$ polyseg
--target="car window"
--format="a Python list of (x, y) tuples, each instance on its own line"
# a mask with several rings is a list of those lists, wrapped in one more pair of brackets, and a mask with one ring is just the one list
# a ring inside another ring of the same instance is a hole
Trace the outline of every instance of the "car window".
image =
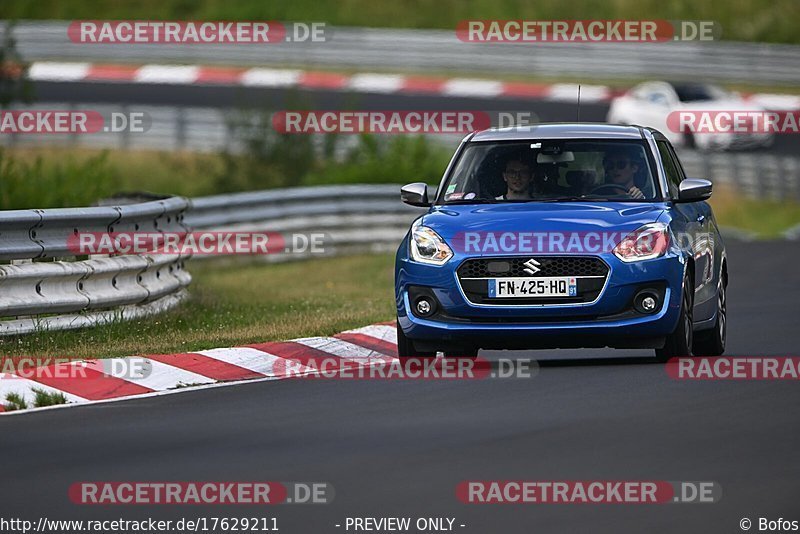
[(683, 178), (682, 171), (673, 158), (671, 148), (666, 141), (657, 141), (657, 145), (661, 159), (666, 175), (670, 196), (677, 199), (679, 191), (679, 185)]
[(548, 201), (577, 201), (586, 200), (640, 201), (657, 200), (658, 194), (652, 165), (653, 161), (645, 144), (641, 141), (581, 139), (548, 139), (539, 141), (533, 139), (522, 142), (475, 142), (466, 147), (444, 185), (437, 203)]
[(686, 175), (681, 163), (673, 147), (667, 142), (667, 146), (670, 154), (674, 162), (679, 178), (679, 183), (685, 179), (686, 179)]
[(669, 100), (667, 96), (663, 93), (659, 92), (653, 92), (648, 95), (648, 101), (654, 104), (662, 106), (666, 106), (669, 104)]
[(674, 84), (673, 86), (678, 97), (681, 102), (694, 102), (716, 100), (728, 97), (728, 93), (722, 89), (716, 86), (707, 84)]

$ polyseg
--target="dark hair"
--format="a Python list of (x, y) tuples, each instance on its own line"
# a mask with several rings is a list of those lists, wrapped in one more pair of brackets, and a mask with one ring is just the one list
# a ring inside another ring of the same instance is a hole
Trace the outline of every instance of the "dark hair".
[(638, 167), (633, 177), (633, 181), (636, 187), (643, 188), (647, 182), (647, 165), (640, 151), (633, 147), (617, 146), (609, 150), (605, 154), (605, 158), (611, 155), (621, 155), (627, 158), (630, 162)]
[(643, 159), (640, 150), (636, 150), (635, 148), (622, 146), (616, 146), (605, 152), (604, 158), (607, 158), (612, 155), (625, 156), (630, 162), (635, 164), (641, 168), (643, 163)]
[(529, 151), (514, 151), (508, 155), (505, 162), (504, 169), (508, 166), (509, 163), (517, 161), (525, 165), (533, 172), (534, 172), (537, 166), (533, 163), (534, 159)]

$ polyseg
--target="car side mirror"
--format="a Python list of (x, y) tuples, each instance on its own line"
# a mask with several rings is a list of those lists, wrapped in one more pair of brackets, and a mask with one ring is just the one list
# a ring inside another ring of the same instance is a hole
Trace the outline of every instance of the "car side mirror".
[(405, 185), (401, 189), (401, 200), (405, 203), (414, 206), (423, 207), (427, 207), (431, 205), (431, 203), (428, 198), (428, 187), (426, 183), (420, 182)]
[(682, 181), (679, 186), (679, 191), (678, 202), (694, 202), (706, 200), (711, 197), (713, 185), (709, 180), (693, 178), (687, 178)]

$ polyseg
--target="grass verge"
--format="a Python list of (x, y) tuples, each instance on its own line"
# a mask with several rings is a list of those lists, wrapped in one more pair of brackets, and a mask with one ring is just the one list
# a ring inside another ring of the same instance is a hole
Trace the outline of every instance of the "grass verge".
[(189, 196), (211, 194), (215, 191), (213, 181), (215, 174), (221, 172), (222, 164), (218, 155), (187, 153), (116, 151), (54, 147), (0, 149), (0, 209), (19, 209), (86, 206), (121, 191), (146, 191), (156, 193), (185, 195)]
[[(256, 135), (247, 138), (250, 148), (246, 154), (103, 150), (68, 147), (41, 147), (0, 149), (0, 209), (21, 209), (86, 206), (119, 192), (145, 192), (189, 196), (200, 196), (229, 192), (309, 185), (361, 183), (405, 183), (422, 180), (437, 181), (450, 158), (451, 150), (430, 142), (419, 136), (395, 136), (389, 139), (362, 135), (340, 160), (314, 150), (307, 136), (274, 136), (264, 139)], [(338, 139), (329, 138), (332, 147)]]
[(0, 356), (116, 357), (142, 354), (175, 353), (318, 335), (330, 335), (344, 330), (394, 318), (393, 283), (393, 255), (382, 254), (330, 258), (281, 264), (196, 262), (190, 266), (194, 279), (191, 290), (192, 299), (176, 309), (159, 316), (139, 321), (114, 323), (80, 331), (42, 332), (26, 336), (0, 338)]
[(9, 393), (6, 397), (4, 407), (5, 411), (12, 411), (28, 409), (32, 407), (35, 408), (65, 404), (67, 400), (64, 394), (59, 392), (50, 392), (37, 388), (30, 389), (34, 394), (34, 399), (32, 405), (29, 405), (27, 401), (20, 395), (16, 393)]
[(785, 230), (800, 224), (800, 203), (788, 200), (763, 200), (746, 198), (729, 187), (716, 187), (710, 201), (717, 221), (721, 226), (743, 230), (754, 234), (760, 238), (779, 238)]

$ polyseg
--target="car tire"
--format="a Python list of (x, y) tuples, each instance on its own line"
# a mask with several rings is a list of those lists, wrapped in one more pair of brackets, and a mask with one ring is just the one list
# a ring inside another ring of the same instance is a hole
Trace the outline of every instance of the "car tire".
[(718, 288), (717, 297), (717, 317), (713, 328), (709, 330), (697, 333), (693, 346), (693, 354), (703, 356), (719, 356), (724, 353), (726, 345), (727, 323), (727, 280), (723, 277)]
[(397, 324), (397, 342), (398, 356), (400, 359), (411, 358), (435, 358), (437, 353), (433, 352), (417, 351), (412, 341), (406, 337), (398, 321)]
[(681, 303), (681, 308), (678, 323), (674, 331), (667, 336), (664, 347), (660, 349), (655, 349), (656, 358), (661, 362), (665, 362), (674, 357), (692, 356), (693, 332), (694, 286), (691, 278), (688, 273), (684, 276)]

